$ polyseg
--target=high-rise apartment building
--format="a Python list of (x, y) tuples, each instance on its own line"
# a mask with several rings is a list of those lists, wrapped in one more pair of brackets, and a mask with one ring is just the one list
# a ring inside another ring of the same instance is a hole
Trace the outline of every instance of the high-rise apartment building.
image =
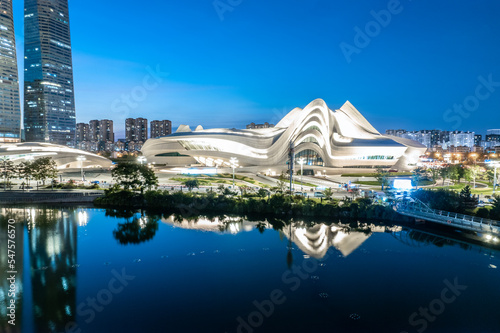
[(77, 123), (76, 126), (76, 144), (80, 143), (81, 142), (90, 141), (89, 138), (89, 133), (90, 131), (89, 124), (83, 123)]
[(0, 1), (0, 95), (0, 142), (21, 142), (21, 117), (18, 73), (15, 37), (13, 18), (12, 0)]
[(163, 120), (161, 121), (155, 120), (150, 122), (150, 138), (157, 138), (169, 135), (172, 133), (172, 124), (170, 120)]
[(125, 138), (127, 142), (145, 142), (148, 137), (148, 123), (147, 119), (141, 118), (127, 118), (125, 122)]
[(114, 142), (113, 121), (111, 120), (105, 119), (103, 120), (91, 120), (89, 123), (89, 141), (100, 142)]
[(72, 146), (75, 140), (75, 130), (76, 124), (71, 43), (68, 0), (25, 0), (24, 24), (25, 28), (24, 89), (24, 124), (26, 141), (47, 142)]
[(488, 130), (487, 131), (487, 135), (500, 135), (500, 129), (490, 129)]
[(475, 133), (473, 132), (454, 131), (449, 134), (450, 145), (454, 146), (455, 147), (464, 147), (473, 148), (475, 140), (474, 141)]

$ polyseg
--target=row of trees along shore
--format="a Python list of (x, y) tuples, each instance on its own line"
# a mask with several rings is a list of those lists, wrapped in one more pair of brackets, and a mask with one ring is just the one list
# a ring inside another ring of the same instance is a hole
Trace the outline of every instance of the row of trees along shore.
[(339, 200), (332, 198), (333, 191), (325, 191), (325, 198), (321, 200), (310, 199), (300, 195), (291, 196), (276, 189), (274, 195), (262, 188), (257, 191), (241, 190), (237, 192), (221, 185), (207, 193), (192, 192), (191, 190), (200, 186), (196, 178), (186, 181), (185, 184), (189, 191), (171, 191), (154, 189), (158, 187), (158, 179), (153, 170), (147, 166), (133, 163), (122, 163), (112, 170), (112, 176), (117, 183), (105, 192), (105, 196), (96, 199), (94, 203), (97, 207), (102, 207), (119, 209), (142, 208), (157, 211), (179, 213), (185, 216), (192, 216), (204, 213), (211, 214), (257, 215), (276, 216), (311, 216), (379, 219), (388, 220), (401, 220), (400, 216), (389, 207), (379, 204), (373, 204), (371, 199), (361, 198), (354, 200), (350, 198)]
[(17, 164), (10, 160), (4, 159), (0, 160), (0, 174), (2, 177), (3, 182), (2, 187), (4, 190), (12, 188), (10, 181), (15, 178), (23, 180), (21, 187), (29, 186), (32, 179), (37, 182), (37, 189), (40, 181), (44, 186), (47, 179), (51, 179), (54, 180), (57, 176), (57, 168), (56, 164), (51, 157), (42, 157), (31, 161), (27, 160)]
[[(323, 192), (325, 196), (324, 200), (313, 199), (298, 195), (294, 195), (275, 189), (275, 193), (271, 194), (268, 190), (260, 189), (256, 192), (242, 189), (237, 192), (221, 185), (214, 190), (207, 193), (197, 193), (190, 191), (200, 185), (196, 178), (184, 182), (189, 191), (185, 192), (180, 191), (172, 192), (156, 189), (158, 185), (158, 179), (153, 170), (147, 166), (133, 163), (124, 163), (119, 165), (111, 172), (116, 183), (113, 187), (105, 191), (105, 197), (96, 199), (95, 204), (100, 207), (117, 208), (141, 208), (173, 212), (177, 212), (195, 215), (201, 213), (218, 213), (231, 214), (313, 216), (333, 217), (370, 218), (393, 220), (401, 220), (403, 217), (393, 211), (390, 205), (377, 203), (373, 199), (365, 198), (354, 199), (346, 197), (340, 200), (332, 198), (333, 193), (329, 188)], [(467, 186), (459, 192), (447, 189), (427, 190), (415, 191), (412, 195), (426, 203), (430, 204), (432, 208), (496, 219), (500, 219), (500, 201), (496, 196), (491, 207), (484, 207), (477, 209), (479, 201), (477, 196), (471, 195), (471, 187)], [(423, 177), (422, 170), (417, 170), (413, 173), (419, 178)]]

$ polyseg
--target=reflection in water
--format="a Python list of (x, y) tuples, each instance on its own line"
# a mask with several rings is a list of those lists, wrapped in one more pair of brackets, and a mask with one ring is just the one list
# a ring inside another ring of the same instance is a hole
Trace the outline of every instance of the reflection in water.
[(61, 332), (65, 330), (66, 324), (75, 320), (76, 296), (77, 233), (77, 220), (75, 212), (70, 210), (40, 209), (30, 209), (28, 219), (31, 229), (29, 235), (29, 242), (33, 296), (33, 303), (35, 319), (35, 327), (37, 332)]
[[(25, 300), (25, 304), (33, 303), (34, 325), (33, 332), (65, 332), (67, 323), (75, 321), (76, 301), (77, 232), (77, 220), (80, 225), (85, 225), (87, 220), (86, 213), (82, 214), (82, 210), (67, 209), (33, 208), (17, 209), (1, 209), (0, 213), (3, 219), (7, 216), (15, 216), (16, 221), (25, 223), (28, 231), (28, 235), (32, 294), (32, 300)], [(17, 231), (21, 236), (23, 228), (20, 222)], [(21, 316), (22, 310), (18, 309), (17, 315)], [(2, 254), (3, 246), (0, 252), (1, 258), (5, 258)], [(23, 290), (21, 285), (18, 290)], [(6, 233), (2, 232), (1, 237)], [(23, 252), (18, 251), (18, 255)]]
[[(24, 228), (17, 213), (11, 209), (0, 209), (0, 294), (0, 332), (21, 332), (22, 322), (22, 310), (23, 288), (23, 252)], [(16, 309), (15, 320), (16, 326), (9, 325), (8, 322), (12, 318), (7, 317), (9, 303), (12, 298), (9, 295), (10, 283), (6, 280), (11, 276), (7, 272), (10, 259), (14, 259), (16, 264), (15, 271), (17, 270), (15, 288), (16, 286), (15, 305)], [(8, 248), (8, 222), (9, 219), (13, 219), (16, 221), (15, 228), (16, 232), (15, 243), (15, 257), (9, 257)]]
[(159, 217), (142, 215), (139, 217), (133, 216), (132, 222), (127, 220), (125, 223), (119, 223), (116, 230), (113, 231), (113, 236), (117, 239), (119, 243), (123, 245), (132, 244), (139, 244), (151, 240), (155, 236), (158, 229), (158, 223)]
[(434, 246), (438, 247), (453, 246), (458, 246), (465, 250), (472, 251), (476, 251), (481, 253), (490, 254), (498, 253), (498, 245), (485, 243), (482, 239), (481, 235), (477, 235), (473, 233), (466, 234), (462, 232), (459, 237), (453, 234), (448, 234), (438, 233), (438, 231), (420, 230), (408, 228), (404, 228), (398, 232), (393, 233), (392, 236), (408, 246), (415, 247)]
[(233, 217), (216, 217), (211, 219), (204, 217), (188, 220), (184, 219), (180, 220), (173, 215), (169, 217), (162, 219), (162, 222), (169, 224), (175, 227), (215, 232), (230, 233), (234, 234), (245, 231), (251, 231), (255, 229), (262, 233), (267, 229), (272, 228), (279, 231), (286, 236), (289, 240), (287, 259), (287, 263), (290, 267), (293, 263), (292, 248), (292, 242), (307, 255), (316, 258), (323, 258), (330, 247), (334, 247), (341, 252), (343, 256), (347, 256), (360, 246), (363, 242), (367, 240), (373, 232), (396, 232), (401, 230), (401, 227), (393, 226), (378, 226), (358, 223), (354, 226), (347, 224), (334, 223), (330, 224), (309, 224), (302, 222), (285, 222), (281, 220), (270, 220), (255, 222)]
[(412, 246), (419, 246), (432, 245), (440, 247), (447, 245), (452, 246), (459, 246), (466, 250), (476, 250), (480, 252), (490, 252), (488, 248), (475, 243), (479, 237), (467, 239), (452, 238), (445, 235), (405, 227), (389, 225), (379, 225), (356, 222), (352, 222), (348, 224), (340, 223), (310, 223), (290, 221), (286, 222), (282, 220), (273, 219), (257, 222), (248, 221), (240, 217), (230, 217), (224, 216), (212, 218), (201, 217), (187, 220), (174, 215), (161, 219), (164, 223), (181, 228), (233, 234), (256, 229), (261, 233), (268, 229), (272, 228), (288, 238), (287, 266), (291, 267), (293, 263), (292, 242), (305, 254), (318, 259), (323, 258), (331, 247), (337, 249), (345, 258), (359, 247), (374, 233), (388, 233), (407, 245)]

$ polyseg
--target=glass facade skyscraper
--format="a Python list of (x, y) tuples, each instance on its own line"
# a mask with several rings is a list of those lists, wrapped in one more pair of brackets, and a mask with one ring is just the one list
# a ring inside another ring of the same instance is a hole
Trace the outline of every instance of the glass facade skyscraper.
[(25, 43), (24, 76), (24, 124), (26, 141), (35, 142), (47, 142), (71, 146), (74, 146), (76, 124), (71, 44), (68, 0), (25, 0)]
[(0, 142), (20, 142), (21, 138), (21, 115), (19, 89), (18, 72), (16, 52), (15, 36), (13, 20), (12, 0), (2, 0), (0, 3)]

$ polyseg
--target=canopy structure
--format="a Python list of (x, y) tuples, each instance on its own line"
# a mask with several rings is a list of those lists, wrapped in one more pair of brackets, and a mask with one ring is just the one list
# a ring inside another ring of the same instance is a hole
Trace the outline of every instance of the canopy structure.
[(88, 152), (71, 148), (64, 146), (46, 143), (26, 142), (22, 143), (4, 143), (0, 144), (0, 159), (7, 159), (12, 161), (15, 163), (19, 163), (27, 160), (36, 159), (42, 157), (51, 157), (55, 162), (58, 168), (58, 169), (75, 168), (110, 168), (112, 164), (111, 160), (101, 156)]

